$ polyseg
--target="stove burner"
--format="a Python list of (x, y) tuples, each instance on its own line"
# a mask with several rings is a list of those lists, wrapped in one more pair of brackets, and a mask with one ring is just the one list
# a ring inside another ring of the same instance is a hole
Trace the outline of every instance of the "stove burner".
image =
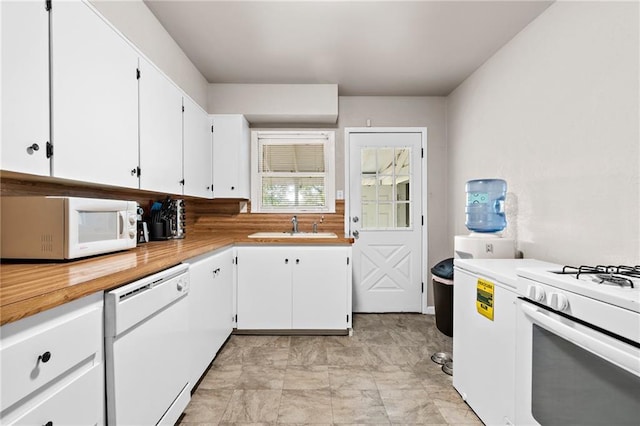
[(601, 284), (606, 282), (616, 284), (622, 287), (629, 286), (634, 289), (633, 278), (640, 278), (640, 265), (632, 266), (621, 265), (617, 266), (609, 265), (599, 265), (595, 266), (582, 266), (578, 267), (570, 266), (564, 266), (562, 270), (561, 274), (568, 274), (575, 275), (575, 279), (579, 279), (581, 275), (589, 274), (594, 276), (599, 279)]

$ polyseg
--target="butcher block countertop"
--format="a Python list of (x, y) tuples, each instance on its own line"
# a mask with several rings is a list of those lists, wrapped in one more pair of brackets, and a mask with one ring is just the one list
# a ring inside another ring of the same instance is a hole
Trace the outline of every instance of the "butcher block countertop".
[(0, 325), (15, 321), (99, 291), (103, 291), (112, 289), (176, 265), (187, 259), (236, 244), (249, 245), (352, 245), (353, 238), (249, 238), (246, 232), (223, 234), (189, 234), (185, 239), (154, 242), (146, 243), (127, 251), (64, 262), (46, 261), (17, 262), (6, 260), (0, 266)]

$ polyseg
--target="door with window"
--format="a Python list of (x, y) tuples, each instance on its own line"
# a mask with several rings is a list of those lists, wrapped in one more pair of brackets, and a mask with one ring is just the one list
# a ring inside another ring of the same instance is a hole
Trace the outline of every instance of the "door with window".
[(349, 231), (356, 240), (353, 249), (353, 312), (422, 312), (422, 144), (426, 132), (416, 131), (378, 131), (367, 129), (362, 131), (347, 130), (347, 141), (349, 149), (349, 204), (348, 211)]

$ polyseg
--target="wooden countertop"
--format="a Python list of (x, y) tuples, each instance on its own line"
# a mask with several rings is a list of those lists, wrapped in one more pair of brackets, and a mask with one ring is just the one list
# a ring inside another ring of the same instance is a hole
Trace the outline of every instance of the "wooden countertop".
[(6, 260), (0, 266), (0, 325), (15, 321), (99, 291), (109, 290), (178, 264), (187, 259), (236, 244), (253, 245), (352, 245), (353, 238), (297, 238), (293, 240), (289, 238), (248, 238), (246, 233), (238, 232), (231, 234), (207, 234), (203, 233), (187, 235), (185, 239), (146, 243), (128, 251), (65, 262), (47, 261), (16, 262)]

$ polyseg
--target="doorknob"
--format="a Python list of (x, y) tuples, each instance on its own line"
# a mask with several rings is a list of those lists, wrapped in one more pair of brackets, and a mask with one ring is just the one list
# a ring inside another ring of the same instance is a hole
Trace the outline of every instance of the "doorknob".
[(352, 219), (353, 222), (356, 223), (359, 221), (359, 217), (358, 216), (354, 216)]
[(353, 237), (356, 239), (360, 238), (359, 237), (359, 232), (358, 230), (354, 230), (352, 233)]

